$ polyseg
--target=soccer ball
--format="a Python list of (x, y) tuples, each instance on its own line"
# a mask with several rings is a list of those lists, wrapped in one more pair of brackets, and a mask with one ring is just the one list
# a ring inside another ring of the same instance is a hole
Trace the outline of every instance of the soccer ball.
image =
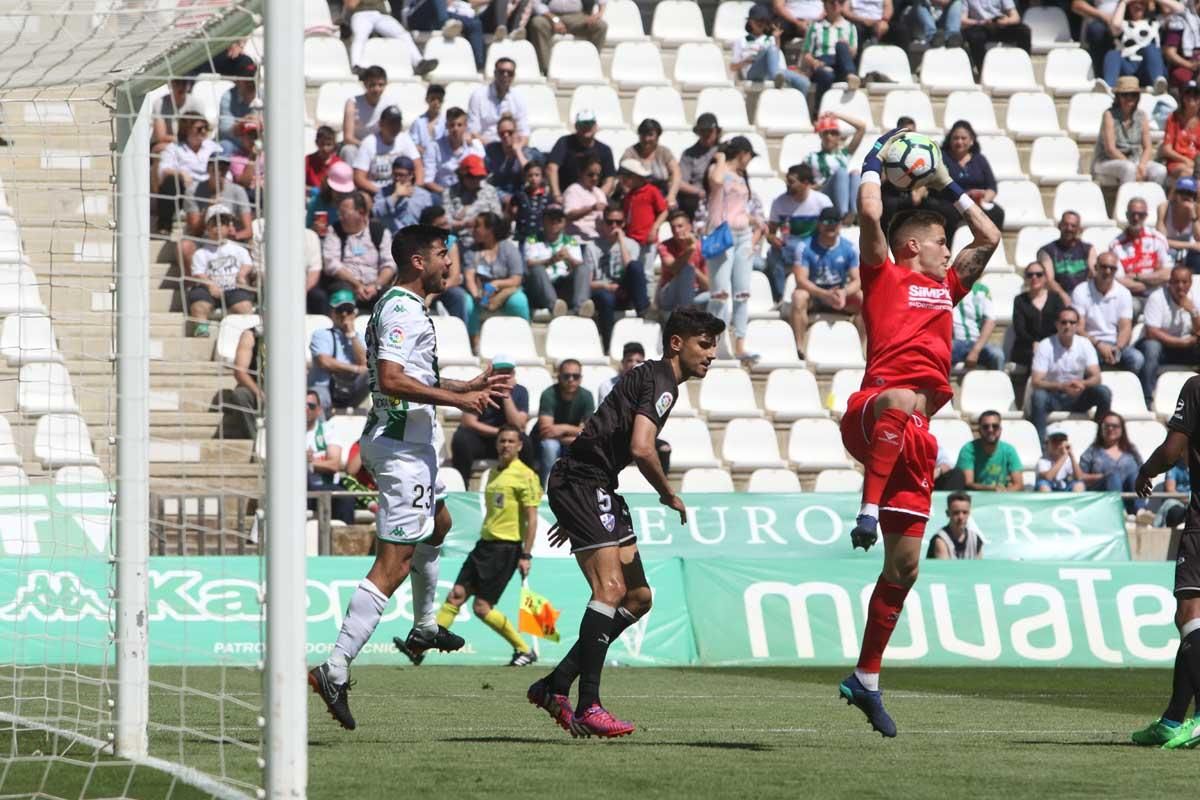
[(921, 134), (909, 132), (899, 136), (889, 143), (882, 155), (882, 161), (884, 178), (893, 186), (902, 190), (907, 190), (934, 172), (941, 163), (942, 157), (940, 146), (929, 137)]

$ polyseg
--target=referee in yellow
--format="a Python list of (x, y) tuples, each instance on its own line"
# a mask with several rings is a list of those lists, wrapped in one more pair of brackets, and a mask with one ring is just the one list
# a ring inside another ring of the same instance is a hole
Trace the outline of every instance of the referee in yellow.
[(506, 616), (495, 607), (515, 571), (527, 577), (531, 566), (531, 552), (538, 525), (537, 509), (541, 501), (541, 485), (537, 473), (517, 458), (522, 445), (520, 430), (511, 424), (500, 427), (496, 442), (498, 464), (491, 474), (485, 490), (486, 512), (481, 531), (481, 537), (465, 561), (450, 593), (437, 616), (438, 624), (448, 629), (469, 597), (474, 596), (473, 612), (487, 625), (513, 646), (514, 651), (508, 666), (527, 666), (537, 661), (536, 656)]

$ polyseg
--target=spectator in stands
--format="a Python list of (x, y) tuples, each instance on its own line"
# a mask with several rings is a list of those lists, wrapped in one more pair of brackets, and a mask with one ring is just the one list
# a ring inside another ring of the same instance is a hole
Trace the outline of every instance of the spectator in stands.
[(465, 283), (472, 300), (468, 326), (474, 348), (478, 350), (478, 339), (483, 315), (518, 316), (528, 321), (531, 317), (529, 299), (522, 287), (525, 276), (525, 266), (517, 246), (508, 236), (508, 224), (501, 215), (485, 212), (476, 218), (473, 234), (476, 248), (467, 260), (464, 270)]
[[(997, 193), (997, 184), (989, 161), (982, 152), (973, 126), (967, 120), (959, 120), (953, 123), (942, 144), (943, 159), (951, 178), (979, 205), (998, 228), (1003, 229), (1004, 210), (993, 202)], [(962, 215), (957, 207), (944, 201), (937, 193), (929, 192), (922, 202), (923, 208), (937, 212), (946, 219), (946, 229), (949, 239), (961, 223)]]
[(1160, 159), (1166, 164), (1168, 175), (1174, 178), (1181, 178), (1185, 177), (1195, 179), (1200, 168), (1200, 152), (1200, 83), (1190, 79), (1180, 93), (1180, 104), (1167, 118), (1165, 135), (1160, 148)]
[(1142, 319), (1144, 323), (1143, 335), (1137, 346), (1144, 357), (1141, 379), (1146, 405), (1151, 407), (1160, 364), (1168, 364), (1195, 367), (1200, 361), (1200, 287), (1194, 286), (1192, 273), (1186, 266), (1177, 265), (1172, 269), (1168, 284), (1152, 292), (1146, 303)]
[(397, 156), (392, 163), (390, 181), (381, 185), (375, 196), (371, 215), (385, 224), (394, 236), (401, 228), (418, 223), (421, 214), (425, 209), (434, 205), (433, 197), (427, 190), (415, 183), (416, 162), (408, 156)]
[[(645, 351), (643, 345), (635, 340), (624, 343), (619, 373), (599, 384), (596, 400), (597, 410), (608, 395), (624, 375), (645, 361)], [(669, 473), (670, 465), (671, 445), (664, 440), (659, 438), (655, 440), (655, 445), (664, 474)]]
[(234, 226), (228, 238), (241, 244), (252, 240), (252, 208), (245, 189), (226, 179), (229, 162), (222, 154), (215, 153), (208, 161), (208, 180), (202, 183), (193, 183), (188, 189), (184, 197), (185, 224), (184, 234), (179, 243), (182, 270), (186, 273), (190, 270), (192, 256), (204, 237), (206, 228), (205, 213), (212, 204), (217, 203), (224, 205), (231, 211), (234, 219)]
[(234, 222), (232, 209), (215, 202), (205, 212), (205, 243), (197, 248), (192, 258), (190, 276), (186, 278), (188, 315), (193, 322), (191, 335), (204, 338), (209, 335), (208, 320), (214, 307), (220, 305), (229, 314), (252, 314), (256, 297), (253, 262), (246, 248), (230, 239)]
[(1162, 48), (1163, 56), (1168, 72), (1168, 80), (1172, 89), (1185, 93), (1191, 84), (1195, 85), (1195, 77), (1200, 67), (1200, 15), (1196, 10), (1194, 0), (1181, 3), (1183, 10), (1167, 18), (1166, 30), (1162, 32)]
[(745, 350), (745, 338), (748, 326), (750, 287), (753, 270), (752, 240), (754, 233), (749, 209), (751, 194), (746, 173), (747, 164), (757, 155), (748, 139), (736, 135), (714, 156), (707, 178), (709, 190), (707, 206), (709, 215), (709, 236), (717, 236), (720, 226), (726, 225), (730, 246), (722, 252), (708, 258), (710, 290), (708, 304), (708, 312), (732, 324), (734, 340), (734, 357), (752, 364), (758, 356)]
[(337, 148), (336, 133), (332, 128), (326, 125), (321, 125), (317, 130), (315, 137), (316, 150), (305, 157), (306, 188), (320, 188), (333, 164), (341, 162), (340, 158), (336, 153)]
[(793, 251), (796, 255), (792, 270), (796, 285), (791, 298), (791, 323), (794, 332), (797, 354), (803, 359), (803, 348), (809, 325), (809, 315), (811, 311), (855, 314), (861, 309), (863, 298), (859, 269), (859, 253), (854, 243), (840, 235), (840, 216), (835, 208), (828, 207), (820, 211), (816, 233), (809, 238), (801, 241)]
[(571, 34), (574, 38), (590, 41), (599, 53), (603, 49), (607, 35), (607, 24), (602, 17), (607, 0), (536, 0), (533, 4), (534, 14), (529, 20), (527, 26), (528, 37), (536, 52), (542, 74), (548, 74), (552, 37), (556, 35)]
[[(320, 285), (323, 269), (321, 241), (315, 232), (306, 227), (302, 233), (304, 244), (305, 268), (306, 313), (316, 315), (329, 313), (328, 293)], [(261, 263), (261, 258), (254, 255), (255, 260)]]
[(972, 491), (997, 492), (1020, 491), (1024, 488), (1021, 459), (1013, 445), (1001, 440), (1002, 418), (998, 411), (989, 410), (982, 413), (978, 419), (979, 437), (963, 445), (958, 456), (957, 467), (963, 471), (966, 488)]
[(1046, 439), (1046, 422), (1049, 412), (1057, 410), (1083, 412), (1094, 406), (1098, 418), (1109, 410), (1111, 402), (1111, 392), (1108, 387), (1101, 385), (1100, 367), (1095, 347), (1083, 336), (1076, 333), (1081, 315), (1073, 308), (1067, 307), (1059, 313), (1056, 323), (1057, 334), (1039, 342), (1034, 351), (1029, 387), (1032, 389), (1028, 415), (1042, 441)]
[(1109, 244), (1109, 251), (1118, 261), (1118, 282), (1134, 295), (1139, 310), (1142, 303), (1151, 291), (1167, 282), (1174, 262), (1168, 240), (1162, 233), (1145, 225), (1148, 214), (1147, 204), (1143, 198), (1133, 197), (1127, 204), (1125, 230)]
[(1032, 362), (1034, 345), (1055, 333), (1056, 321), (1061, 310), (1068, 305), (1059, 293), (1050, 291), (1047, 285), (1048, 270), (1039, 261), (1029, 263), (1024, 272), (1027, 288), (1014, 299), (1012, 322), (1014, 336), (1009, 358), (1011, 362), (1024, 368), (1024, 372), (1028, 371)]
[(598, 236), (586, 246), (584, 259), (592, 262), (591, 297), (595, 307), (597, 323), (604, 348), (608, 350), (617, 310), (633, 309), (639, 317), (644, 315), (649, 307), (646, 276), (640, 248), (624, 231), (625, 216), (621, 207), (605, 208), (599, 226)]
[(359, 191), (341, 197), (338, 208), (339, 223), (330, 226), (331, 235), (325, 235), (323, 243), (324, 272), (327, 278), (345, 283), (353, 291), (359, 308), (369, 312), (380, 295), (391, 283), (395, 276), (396, 269), (391, 250), (392, 235), (381, 222), (370, 219), (366, 198)]
[(224, 93), (220, 101), (218, 120), (218, 142), (223, 152), (229, 157), (242, 149), (237, 134), (238, 123), (254, 114), (257, 95), (257, 86), (256, 82), (257, 66), (252, 60), (248, 59), (239, 65), (238, 73), (234, 77), (233, 86)]
[(157, 154), (178, 141), (176, 131), (178, 118), (193, 110), (188, 103), (194, 82), (191, 78), (174, 78), (169, 81), (168, 90), (153, 103), (152, 115), (151, 154)]
[[(447, 245), (451, 264), (445, 287), (437, 299), (449, 314), (458, 318), (467, 326), (473, 309), (473, 302), (466, 283), (466, 275), (462, 255), (457, 236), (451, 232)], [(449, 226), (448, 215), (443, 207), (434, 205), (424, 209), (417, 223), (424, 225), (430, 225), (448, 230)]]
[(544, 390), (539, 401), (538, 423), (535, 429), (535, 439), (539, 456), (539, 475), (544, 487), (553, 465), (566, 447), (572, 443), (582, 430), (583, 423), (596, 410), (591, 392), (581, 387), (582, 365), (577, 359), (564, 359), (559, 366), (557, 383)]
[[(1113, 38), (1112, 46), (1103, 57), (1103, 83), (1098, 82), (1098, 88), (1115, 88), (1119, 77), (1125, 76), (1132, 77), (1142, 86), (1153, 87), (1156, 94), (1162, 94), (1167, 88), (1166, 69), (1159, 43), (1157, 14), (1148, 10), (1147, 0), (1121, 0), (1114, 9), (1109, 31)], [(1156, 6), (1171, 13), (1175, 13), (1182, 8), (1173, 0), (1156, 0)]]
[(620, 164), (630, 159), (640, 162), (649, 172), (649, 180), (664, 196), (670, 209), (676, 207), (681, 176), (678, 162), (670, 149), (660, 143), (662, 128), (658, 121), (648, 117), (640, 123), (637, 130), (638, 142), (625, 150), (620, 159)]
[[(461, 473), (465, 485), (470, 485), (473, 462), (483, 459), (497, 459), (496, 440), (503, 425), (511, 425), (520, 431), (521, 449), (519, 456), (520, 460), (531, 467), (536, 464), (531, 441), (524, 433), (529, 417), (529, 397), (527, 387), (515, 382), (509, 394), (500, 400), (498, 404), (485, 409), (481, 415), (466, 410), (451, 440), (451, 464)], [(504, 355), (497, 355), (492, 359), (491, 368), (497, 372), (513, 372), (514, 366)]]
[(536, 238), (542, 236), (542, 221), (545, 208), (552, 203), (552, 197), (544, 182), (544, 167), (536, 161), (528, 161), (523, 169), (525, 183), (523, 188), (514, 195), (511, 202), (511, 215), (515, 222), (517, 241), (523, 245), (531, 237)]
[(379, 132), (381, 113), (392, 105), (381, 102), (388, 83), (388, 77), (385, 69), (377, 64), (359, 71), (359, 77), (364, 87), (364, 92), (347, 100), (343, 112), (343, 142), (339, 154), (343, 161), (353, 164), (356, 159), (360, 145), (368, 136)]
[(403, 129), (403, 117), (398, 105), (387, 106), (380, 114), (377, 133), (368, 134), (362, 141), (352, 162), (354, 185), (371, 198), (378, 194), (382, 186), (391, 179), (395, 159), (402, 156), (414, 161), (414, 179), (418, 186), (424, 182), (425, 175), (420, 154), (412, 140)]
[(927, 46), (934, 48), (944, 47), (959, 48), (964, 45), (961, 29), (963, 0), (917, 0), (909, 5), (909, 13), (905, 15), (904, 22), (913, 29), (916, 34), (911, 44), (918, 50)]
[(1000, 346), (988, 342), (996, 325), (990, 292), (983, 282), (977, 282), (955, 307), (953, 317), (952, 363), (962, 363), (967, 371), (978, 367), (991, 370), (1003, 369), (1004, 355)]
[(1155, 487), (1155, 492), (1176, 493), (1182, 494), (1184, 498), (1183, 502), (1176, 498), (1168, 498), (1164, 500), (1156, 513), (1153, 525), (1157, 527), (1175, 528), (1185, 521), (1187, 512), (1187, 501), (1191, 491), (1188, 464), (1186, 458), (1176, 463), (1167, 473), (1162, 484)]
[(1100, 365), (1104, 368), (1115, 367), (1137, 373), (1143, 368), (1144, 360), (1141, 352), (1130, 346), (1132, 328), (1133, 302), (1130, 292), (1115, 279), (1119, 266), (1115, 256), (1109, 251), (1099, 256), (1093, 278), (1075, 288), (1072, 294), (1072, 305), (1081, 316), (1080, 331), (1097, 350)]
[(803, 39), (813, 21), (821, 19), (825, 13), (823, 4), (817, 0), (771, 0), (771, 6), (781, 28), (782, 35), (781, 40), (785, 42), (798, 38)]
[(446, 92), (445, 87), (439, 84), (429, 84), (426, 90), (425, 97), (427, 108), (410, 126), (409, 135), (423, 156), (429, 151), (437, 139), (445, 135), (445, 114), (442, 108)]
[[(478, 7), (489, 5), (488, 0), (462, 0), (458, 2), (451, 0), (410, 0), (400, 17), (413, 29), (420, 31), (441, 31), (443, 40), (451, 41), (462, 34), (471, 47), (476, 70), (482, 73), (485, 63), (484, 31), (483, 22), (478, 13)], [(398, 0), (392, 0), (394, 9), (399, 4)]]
[(984, 543), (975, 531), (970, 528), (971, 496), (965, 492), (959, 491), (948, 494), (946, 513), (950, 522), (934, 534), (927, 550), (926, 557), (932, 559), (955, 560), (971, 560), (982, 559)]
[(386, 0), (343, 0), (343, 17), (347, 19), (352, 35), (349, 52), (351, 67), (358, 73), (368, 66), (364, 62), (364, 53), (367, 41), (373, 33), (385, 38), (396, 39), (399, 47), (408, 58), (416, 76), (423, 76), (436, 68), (438, 63), (437, 59), (424, 59), (414, 43), (411, 35), (390, 12)]
[(365, 345), (355, 328), (357, 314), (356, 299), (352, 290), (340, 288), (330, 296), (332, 326), (314, 331), (309, 344), (311, 363), (308, 373), (308, 388), (320, 398), (322, 407), (327, 415), (335, 408), (354, 408), (364, 400), (369, 392), (367, 362)]
[[(857, 198), (860, 175), (857, 165), (851, 163), (851, 157), (861, 142), (866, 126), (862, 121), (839, 112), (830, 112), (819, 116), (815, 126), (820, 139), (820, 149), (807, 155), (804, 163), (810, 167), (815, 181), (815, 188), (828, 197), (848, 224), (857, 213)], [(843, 142), (838, 120), (842, 120), (855, 129), (847, 144)]]
[(475, 245), (473, 231), (478, 215), (489, 212), (501, 215), (503, 211), (498, 192), (494, 186), (484, 180), (487, 171), (482, 158), (473, 154), (461, 159), (457, 172), (458, 180), (444, 195), (447, 214), (449, 218), (450, 230), (457, 235), (462, 252), (470, 253)]
[[(1082, 473), (1080, 477), (1091, 491), (1136, 492), (1135, 479), (1143, 461), (1137, 448), (1129, 441), (1124, 418), (1116, 411), (1108, 411), (1102, 415), (1097, 413), (1098, 425), (1094, 442), (1083, 452), (1079, 462)], [(1148, 505), (1146, 500), (1139, 498), (1131, 503), (1126, 501), (1126, 510), (1143, 509)]]
[(615, 172), (612, 150), (604, 143), (596, 139), (598, 128), (595, 112), (589, 109), (582, 109), (576, 113), (574, 122), (575, 132), (559, 138), (549, 154), (546, 165), (546, 178), (551, 194), (556, 202), (561, 203), (563, 189), (577, 181), (583, 156), (592, 156), (599, 160), (602, 170), (602, 179), (600, 186), (606, 195), (611, 195), (615, 184)]
[(265, 163), (259, 139), (263, 128), (261, 117), (254, 114), (239, 121), (235, 126), (238, 148), (230, 157), (229, 174), (234, 181), (246, 189), (252, 205), (258, 205), (261, 192), (265, 185)]
[(706, 111), (698, 116), (693, 132), (697, 137), (697, 141), (682, 152), (679, 163), (680, 175), (679, 195), (676, 200), (680, 208), (689, 212), (697, 225), (702, 225), (706, 217), (706, 176), (708, 167), (717, 150), (722, 131), (714, 114)]
[[(1068, 210), (1062, 214), (1058, 227), (1060, 234), (1059, 239), (1045, 245), (1036, 252), (1037, 261), (1045, 271), (1045, 286), (1062, 300), (1063, 305), (1070, 305), (1070, 294), (1076, 286), (1084, 282), (1092, 275), (1097, 256), (1096, 247), (1080, 238), (1081, 222), (1078, 213)], [(1054, 316), (1051, 315), (1051, 329)]]
[(437, 139), (431, 147), (427, 149), (423, 157), (424, 169), (424, 187), (432, 193), (439, 202), (444, 192), (456, 183), (459, 165), (464, 158), (473, 154), (482, 159), (485, 154), (482, 144), (478, 141), (467, 136), (467, 113), (458, 107), (452, 107), (446, 112), (445, 135)]
[(1191, 176), (1179, 177), (1166, 202), (1160, 204), (1157, 213), (1158, 221), (1157, 230), (1166, 237), (1172, 259), (1175, 264), (1184, 264), (1194, 273), (1200, 272), (1200, 214), (1197, 210), (1197, 182)]
[(1081, 478), (1083, 474), (1066, 433), (1060, 430), (1051, 430), (1046, 437), (1045, 454), (1038, 461), (1035, 468), (1036, 480), (1035, 489), (1039, 492), (1080, 492), (1085, 490), (1085, 485)]
[[(810, 163), (790, 165), (785, 176), (786, 191), (772, 201), (768, 217), (766, 237), (770, 246), (764, 270), (771, 284), (773, 296), (777, 302), (781, 297), (786, 283), (786, 273), (799, 265), (801, 252), (807, 239), (816, 233), (818, 218), (825, 209), (831, 209), (833, 204), (829, 197), (813, 188), (814, 173)], [(841, 215), (833, 208), (839, 219)]]
[[(333, 492), (341, 489), (337, 478), (341, 465), (341, 445), (327, 441), (323, 426), (324, 414), (316, 392), (309, 390), (306, 394), (306, 436), (307, 488), (309, 492)], [(348, 525), (354, 522), (354, 499), (350, 497), (330, 497), (331, 517)], [(308, 498), (307, 508), (316, 514), (319, 502), (317, 498)]]
[(306, 227), (315, 230), (319, 236), (324, 237), (330, 225), (336, 225), (338, 221), (338, 206), (342, 197), (355, 191), (353, 179), (353, 171), (350, 165), (344, 162), (339, 162), (331, 166), (321, 187), (310, 191), (306, 211)]
[(496, 125), (506, 113), (515, 121), (517, 130), (517, 145), (524, 144), (530, 133), (527, 107), (523, 98), (512, 89), (515, 76), (516, 64), (511, 58), (503, 57), (495, 61), (493, 82), (476, 88), (469, 98), (468, 107), (468, 131), (482, 140), (485, 145), (500, 140)]
[(490, 182), (498, 191), (502, 202), (507, 205), (511, 197), (520, 190), (524, 182), (524, 167), (533, 160), (540, 160), (541, 155), (537, 150), (525, 146), (523, 137), (518, 137), (516, 121), (506, 113), (502, 114), (496, 125), (498, 140), (485, 145), (485, 162)]
[(742, 80), (755, 81), (773, 81), (777, 88), (787, 85), (806, 95), (811, 83), (808, 77), (801, 72), (789, 70), (782, 48), (782, 27), (776, 22), (770, 9), (766, 5), (756, 4), (749, 9), (746, 25), (747, 36), (733, 41), (731, 70)]
[(261, 325), (244, 329), (239, 337), (232, 370), (235, 386), (231, 389), (222, 391), (219, 396), (219, 409), (222, 413), (219, 437), (227, 439), (256, 439), (259, 411), (265, 407), (265, 396), (262, 387), (262, 376), (260, 370), (263, 339)]
[(562, 206), (548, 204), (543, 213), (541, 237), (526, 240), (524, 250), (526, 273), (524, 285), (534, 309), (551, 309), (555, 318), (570, 311), (589, 318), (594, 315), (594, 305), (591, 299), (591, 273), (589, 264), (585, 264), (582, 249), (578, 240), (566, 232), (566, 218)]
[(965, 489), (965, 480), (962, 470), (957, 468), (956, 463), (957, 454), (951, 455), (940, 442), (935, 460), (934, 475), (935, 479), (934, 486), (935, 491), (953, 491)]
[(815, 86), (814, 107), (819, 108), (823, 96), (834, 82), (845, 81), (851, 91), (857, 90), (861, 84), (855, 65), (858, 51), (858, 34), (856, 26), (842, 15), (847, 0), (823, 0), (824, 17), (811, 22), (805, 35), (799, 64), (812, 75), (812, 81)]
[(245, 63), (252, 60), (245, 52), (246, 46), (246, 39), (241, 39), (235, 41), (222, 51), (208, 57), (189, 72), (189, 77), (205, 73), (215, 74), (230, 78), (239, 75)]
[(1103, 60), (1112, 43), (1112, 35), (1109, 29), (1113, 15), (1119, 0), (1071, 0), (1070, 11), (1082, 21), (1077, 38), (1092, 58), (1093, 74), (1099, 76), (1103, 74)]
[(180, 117), (178, 125), (180, 140), (167, 146), (163, 151), (158, 163), (159, 185), (159, 195), (156, 199), (156, 233), (169, 233), (172, 229), (177, 211), (176, 200), (193, 185), (207, 181), (209, 173), (208, 161), (219, 149), (218, 145), (207, 137), (209, 126), (204, 117)]
[(649, 267), (654, 246), (657, 242), (660, 227), (666, 220), (669, 209), (665, 199), (657, 187), (650, 180), (650, 173), (642, 163), (635, 159), (627, 159), (620, 164), (620, 183), (624, 195), (623, 206), (626, 221), (625, 234), (640, 246), (643, 258)]
[(660, 277), (656, 303), (661, 313), (668, 314), (679, 307), (708, 304), (710, 284), (707, 264), (701, 252), (701, 240), (694, 232), (691, 220), (684, 209), (676, 209), (669, 217), (672, 237), (658, 246), (660, 261)]
[(608, 205), (607, 195), (598, 186), (603, 172), (599, 160), (585, 155), (578, 181), (568, 186), (563, 196), (564, 211), (568, 221), (567, 232), (585, 243), (593, 242), (599, 234), (597, 224)]
[(893, 15), (893, 7), (892, 0), (850, 0), (847, 7), (843, 9), (843, 15), (856, 26), (860, 47), (864, 47), (868, 44), (882, 43), (890, 30), (890, 21)]
[(1013, 0), (965, 0), (965, 11), (960, 20), (962, 36), (973, 67), (977, 72), (981, 70), (987, 45), (991, 43), (1018, 47), (1029, 53), (1031, 48), (1031, 30), (1023, 24)]
[(1148, 115), (1137, 107), (1141, 89), (1135, 77), (1124, 76), (1117, 79), (1114, 90), (1115, 98), (1112, 106), (1103, 112), (1100, 130), (1093, 154), (1092, 173), (1094, 177), (1112, 179), (1121, 184), (1144, 180), (1162, 183), (1166, 176), (1166, 166), (1153, 160), (1154, 152)]

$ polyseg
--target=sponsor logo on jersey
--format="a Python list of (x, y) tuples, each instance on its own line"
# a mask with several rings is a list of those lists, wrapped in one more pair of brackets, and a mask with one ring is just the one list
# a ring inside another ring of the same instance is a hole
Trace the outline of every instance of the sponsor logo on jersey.
[(657, 400), (655, 405), (656, 413), (661, 416), (670, 409), (674, 398), (670, 392), (663, 392)]
[(387, 340), (390, 347), (401, 347), (405, 339), (405, 335), (403, 329), (398, 326), (394, 326), (388, 331)]
[(950, 311), (953, 307), (953, 301), (949, 288), (942, 286), (933, 287), (914, 285), (909, 285), (908, 290), (909, 307)]

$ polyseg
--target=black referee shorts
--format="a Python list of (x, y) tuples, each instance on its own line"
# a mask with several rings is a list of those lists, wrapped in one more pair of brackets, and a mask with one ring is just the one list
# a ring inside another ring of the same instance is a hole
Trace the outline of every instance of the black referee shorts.
[(522, 550), (520, 542), (485, 540), (480, 539), (464, 561), (455, 583), (464, 587), (476, 597), (494, 606), (498, 603), (517, 568)]
[(1174, 593), (1200, 594), (1200, 531), (1190, 531), (1184, 530), (1180, 535), (1176, 561)]
[(572, 553), (612, 546), (632, 544), (637, 541), (628, 507), (624, 499), (593, 478), (572, 469), (567, 457), (556, 462), (547, 483), (548, 502), (558, 524), (570, 538)]

